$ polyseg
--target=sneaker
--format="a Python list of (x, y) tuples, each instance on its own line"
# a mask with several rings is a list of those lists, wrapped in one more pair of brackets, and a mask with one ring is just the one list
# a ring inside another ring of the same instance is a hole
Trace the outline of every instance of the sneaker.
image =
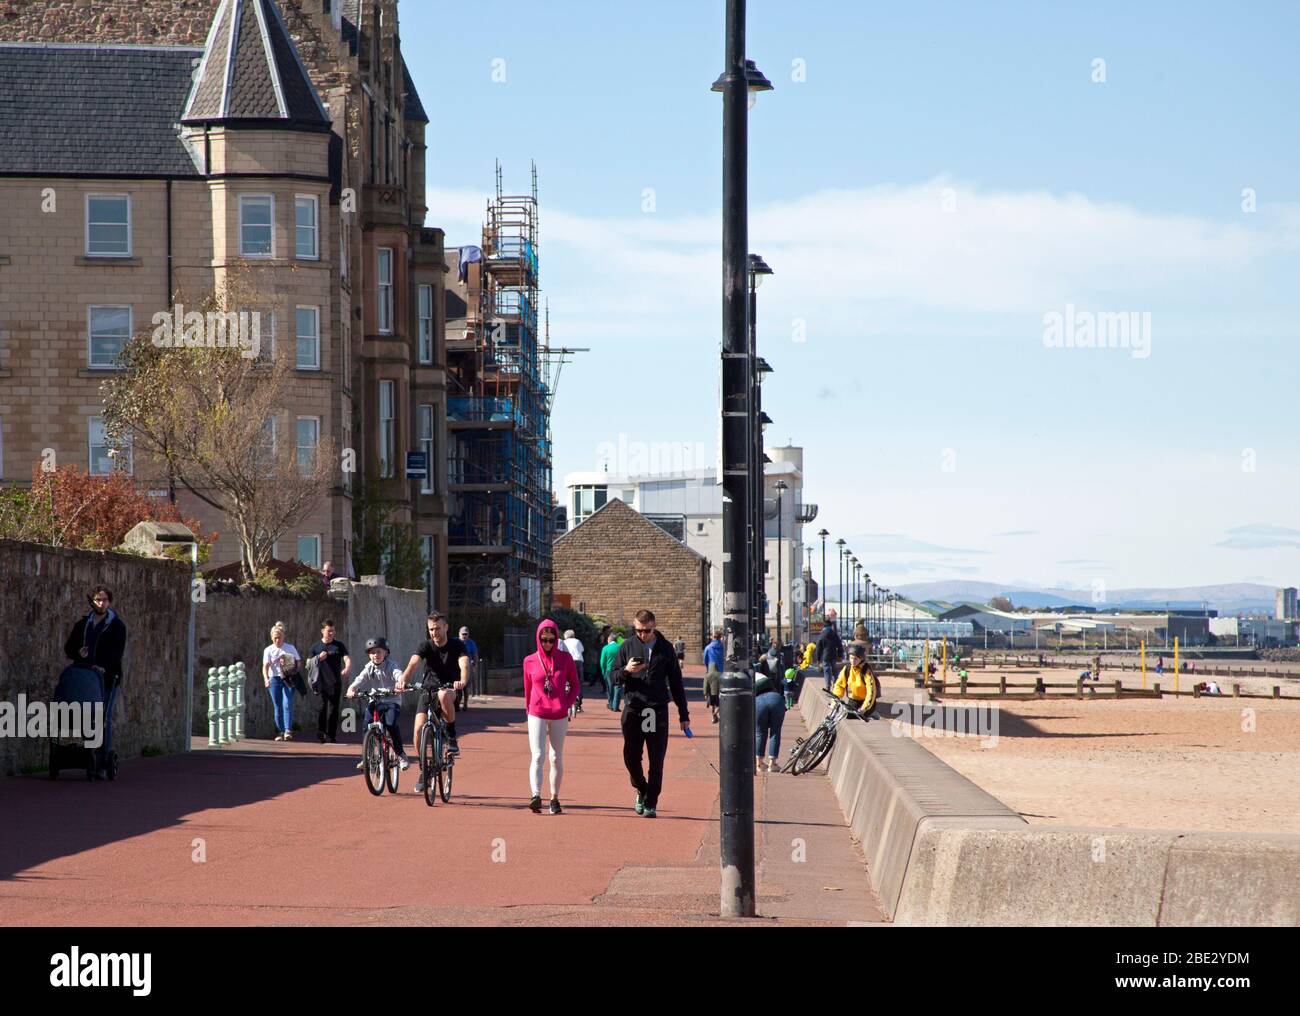
[(720, 720), (718, 715), (714, 715), (712, 718), (712, 724), (719, 724)]
[(533, 797), (530, 802), (528, 807), (535, 813), (540, 814), (542, 809), (541, 799), (539, 795)]
[(453, 756), (458, 756), (460, 752), (457, 738), (452, 738), (448, 737), (447, 754)]
[(326, 735), (322, 732), (318, 732), (318, 740), (320, 744), (325, 744), (327, 739)]
[(410, 765), (409, 759), (405, 756), (401, 756), (398, 761), (399, 769), (404, 771), (408, 769)]
[(364, 760), (361, 761), (356, 764), (356, 770), (364, 770), (366, 764)]
[(638, 815), (642, 815), (645, 811), (644, 796), (642, 793), (638, 792), (636, 799), (635, 810)]
[(425, 789), (425, 780), (421, 778), (417, 780), (414, 789), (414, 793), (423, 793)]
[(284, 740), (289, 741), (293, 740), (293, 735), (291, 731), (286, 731), (284, 734)]
[(562, 809), (558, 798), (554, 798), (550, 801), (549, 808), (550, 814), (554, 815), (558, 815), (562, 813)]
[(285, 738), (285, 734), (282, 732), (278, 732), (273, 740), (278, 742), (279, 741), (283, 741)]
[(645, 806), (643, 814), (646, 817), (652, 818), (657, 817), (657, 812), (655, 808), (651, 806)]

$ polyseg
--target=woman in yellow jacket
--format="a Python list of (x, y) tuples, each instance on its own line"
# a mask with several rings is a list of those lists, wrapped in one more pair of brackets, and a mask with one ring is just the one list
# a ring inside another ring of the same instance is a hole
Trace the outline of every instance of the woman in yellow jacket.
[(850, 704), (865, 714), (869, 714), (874, 708), (879, 696), (879, 681), (866, 665), (866, 647), (859, 643), (852, 643), (849, 652), (849, 661), (841, 670), (833, 688), (833, 694), (838, 698), (847, 698)]

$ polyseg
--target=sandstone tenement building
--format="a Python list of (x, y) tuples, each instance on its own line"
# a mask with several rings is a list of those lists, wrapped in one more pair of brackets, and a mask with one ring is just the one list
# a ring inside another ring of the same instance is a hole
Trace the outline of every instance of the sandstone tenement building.
[[(103, 442), (99, 388), (126, 336), (141, 330), (181, 292), (208, 292), (237, 267), (253, 267), (270, 281), (264, 314), (274, 343), (292, 343), (296, 370), (293, 399), (278, 416), (275, 433), (306, 451), (325, 437), (357, 454), (357, 474), (378, 476), (383, 495), (400, 503), (397, 521), (413, 523), (433, 564), (435, 603), (446, 605), (447, 576), (445, 312), (443, 231), (425, 227), (425, 134), (428, 118), (402, 56), (396, 0), (0, 0), (0, 325), (0, 481), (26, 483), (45, 448), (54, 448), (60, 462), (102, 472), (113, 466)], [(343, 471), (314, 514), (281, 541), (276, 556), (350, 567), (355, 475)], [(404, 479), (406, 451), (426, 451), (432, 468), (425, 481)], [(224, 521), (183, 491), (181, 509), (220, 531)], [(152, 486), (160, 483), (149, 462), (127, 456), (117, 461)], [(223, 533), (212, 563), (236, 560), (237, 541)]]

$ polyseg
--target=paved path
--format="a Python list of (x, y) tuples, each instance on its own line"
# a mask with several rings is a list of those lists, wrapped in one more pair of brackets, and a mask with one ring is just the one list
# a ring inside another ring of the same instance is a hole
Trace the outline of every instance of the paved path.
[[(695, 739), (685, 740), (674, 722), (658, 819), (636, 816), (615, 715), (605, 709), (598, 691), (571, 729), (566, 748), (563, 816), (535, 815), (526, 809), (528, 748), (521, 699), (484, 699), (460, 724), (463, 755), (457, 767), (453, 802), (429, 808), (414, 792), (415, 768), (403, 773), (399, 796), (371, 797), (356, 769), (358, 744), (244, 742), (240, 747), (126, 762), (115, 785), (41, 776), (0, 780), (0, 922), (7, 925), (198, 924), (318, 925), (371, 924), (694, 924), (719, 922), (717, 730), (700, 702), (692, 702)], [(852, 841), (824, 774), (755, 777), (760, 858), (759, 907), (764, 923), (843, 924), (881, 920), (860, 852)], [(785, 733), (791, 740), (801, 727), (797, 713), (789, 715)]]

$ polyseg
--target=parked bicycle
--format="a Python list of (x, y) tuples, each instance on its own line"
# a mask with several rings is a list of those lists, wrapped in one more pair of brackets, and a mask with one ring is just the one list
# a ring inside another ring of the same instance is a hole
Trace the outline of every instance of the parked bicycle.
[(794, 775), (801, 775), (814, 769), (828, 756), (834, 746), (839, 726), (850, 714), (862, 719), (868, 719), (858, 709), (850, 707), (844, 700), (836, 698), (824, 719), (808, 738), (798, 738), (787, 762), (777, 771)]
[(367, 787), (374, 796), (381, 796), (386, 786), (390, 793), (397, 794), (401, 761), (383, 720), (378, 703), (380, 699), (394, 694), (394, 689), (372, 689), (367, 694), (366, 714), (369, 719), (363, 741), (363, 773)]
[(456, 757), (448, 752), (448, 737), (444, 715), (440, 704), (435, 697), (433, 707), (421, 732), (418, 750), (426, 804), (432, 808), (438, 796), (445, 803), (449, 803), (452, 796), (453, 772)]

